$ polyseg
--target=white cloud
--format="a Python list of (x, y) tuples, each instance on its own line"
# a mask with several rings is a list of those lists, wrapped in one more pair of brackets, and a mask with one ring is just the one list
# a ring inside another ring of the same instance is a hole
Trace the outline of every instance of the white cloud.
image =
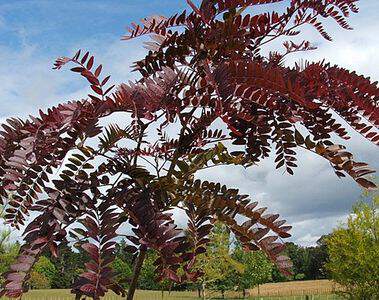
[[(9, 116), (20, 116), (24, 117), (31, 113), (35, 114), (40, 108), (45, 109), (58, 103), (70, 100), (84, 98), (90, 90), (86, 81), (75, 73), (68, 71), (73, 66), (69, 66), (61, 71), (52, 70), (52, 66), (56, 57), (43, 57), (39, 50), (38, 45), (31, 45), (25, 42), (20, 50), (16, 51), (5, 46), (0, 46), (0, 68), (2, 71), (0, 74), (0, 81), (2, 84), (0, 87), (0, 105), (2, 109), (0, 113), (0, 117)], [(130, 73), (132, 63), (144, 53), (141, 40), (128, 43), (116, 41), (106, 47), (96, 46), (95, 41), (87, 42), (88, 48), (94, 53), (101, 52), (96, 58), (96, 62), (104, 66), (103, 70), (104, 77), (111, 73), (112, 77), (110, 82), (119, 83), (131, 79), (136, 75)], [(62, 55), (73, 55), (78, 48), (70, 47), (73, 50), (66, 51)]]
[(339, 215), (322, 218), (322, 217), (318, 218), (310, 219), (293, 223), (292, 233), (295, 238), (296, 242), (304, 246), (311, 246), (315, 245), (318, 239), (323, 235), (329, 234), (336, 226), (346, 221), (347, 217), (347, 213), (342, 215)]
[[(247, 171), (238, 169), (232, 170), (225, 168), (215, 172), (211, 171), (205, 174), (206, 178), (221, 181), (232, 186), (239, 187), (243, 193), (251, 194), (254, 199), (260, 200), (261, 204), (269, 207), (270, 211), (279, 213), (291, 223), (294, 227), (292, 231), (294, 241), (306, 245), (314, 244), (321, 235), (330, 232), (349, 211), (352, 204), (359, 198), (361, 191), (357, 184), (349, 178), (340, 180), (334, 175), (333, 171), (326, 161), (311, 154), (300, 151), (298, 156), (299, 162), (299, 167), (295, 172), (295, 176), (282, 175), (274, 169), (274, 164), (272, 160), (267, 160), (257, 167), (253, 167)], [(375, 14), (379, 9), (379, 3), (375, 1), (366, 1), (361, 5), (361, 13), (350, 18), (355, 31), (348, 31), (337, 28), (335, 22), (329, 22), (327, 27), (334, 40), (333, 42), (325, 42), (313, 28), (307, 28), (298, 40), (306, 39), (315, 42), (319, 49), (309, 53), (299, 53), (288, 59), (286, 63), (291, 64), (302, 58), (312, 61), (319, 61), (325, 59), (330, 62), (371, 77), (372, 81), (379, 81), (379, 58), (377, 54), (379, 47), (379, 37), (376, 33), (379, 21)], [(343, 141), (359, 160), (370, 163), (374, 169), (379, 170), (379, 157), (377, 147), (366, 140), (355, 132), (351, 132), (352, 138), (347, 144)], [(282, 42), (278, 41), (267, 50), (278, 50)]]
[[(351, 31), (340, 28), (333, 20), (328, 20), (325, 27), (327, 32), (332, 36), (333, 41), (329, 42), (323, 39), (317, 31), (313, 27), (309, 26), (305, 27), (302, 34), (292, 39), (298, 41), (306, 40), (310, 41), (319, 48), (315, 51), (295, 54), (289, 57), (286, 61), (290, 64), (303, 58), (309, 61), (320, 61), (324, 59), (328, 62), (339, 65), (346, 68), (357, 71), (357, 73), (372, 77), (374, 80), (379, 80), (379, 72), (377, 67), (379, 63), (379, 58), (377, 54), (379, 47), (379, 35), (375, 34), (379, 22), (376, 13), (379, 8), (379, 3), (376, 1), (363, 1), (359, 4), (360, 8), (360, 13), (356, 14), (352, 14), (348, 21), (354, 29)], [(275, 42), (274, 48), (281, 49), (285, 49), (281, 46), (282, 40)]]

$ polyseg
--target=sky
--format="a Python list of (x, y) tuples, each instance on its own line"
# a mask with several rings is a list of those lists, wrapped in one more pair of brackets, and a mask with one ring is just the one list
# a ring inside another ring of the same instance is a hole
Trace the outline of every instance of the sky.
[[(37, 112), (39, 108), (47, 108), (58, 103), (86, 97), (88, 90), (87, 84), (68, 71), (54, 71), (51, 67), (55, 59), (60, 56), (71, 56), (79, 49), (88, 50), (95, 55), (97, 62), (103, 64), (105, 73), (111, 74), (114, 83), (121, 83), (136, 78), (136, 74), (131, 72), (131, 64), (138, 59), (142, 58), (145, 52), (142, 45), (145, 38), (125, 42), (120, 40), (128, 25), (150, 15), (162, 15), (169, 16), (188, 7), (185, 0), (94, 0), (90, 1), (70, 0), (61, 1), (51, 0), (0, 0), (0, 123), (10, 116), (24, 117)], [(235, 167), (221, 168), (216, 171), (212, 169), (202, 172), (201, 177), (218, 181), (233, 187), (240, 188), (241, 192), (249, 194), (262, 205), (269, 207), (270, 212), (280, 213), (293, 227), (292, 240), (305, 246), (314, 245), (321, 235), (329, 233), (336, 225), (345, 220), (353, 203), (359, 199), (362, 191), (350, 178), (342, 179), (337, 178), (327, 162), (309, 153), (299, 151), (299, 166), (292, 177), (275, 170), (273, 159), (268, 159), (258, 166), (246, 170)], [(312, 41), (318, 46), (318, 50), (308, 54), (297, 55), (287, 60), (287, 64), (292, 64), (302, 58), (310, 60), (326, 60), (370, 77), (374, 81), (379, 80), (379, 36), (376, 31), (379, 26), (379, 1), (371, 0), (362, 0), (360, 6), (361, 12), (350, 19), (354, 31), (341, 30), (334, 22), (328, 22), (328, 30), (334, 39), (332, 43), (323, 40), (314, 29), (306, 28), (302, 37)], [(352, 133), (353, 138), (349, 142), (349, 149), (356, 154), (358, 160), (369, 162), (374, 169), (379, 170), (379, 153), (377, 148), (358, 134)], [(281, 5), (266, 6), (267, 9), (282, 9)], [(279, 45), (272, 45), (273, 49)]]

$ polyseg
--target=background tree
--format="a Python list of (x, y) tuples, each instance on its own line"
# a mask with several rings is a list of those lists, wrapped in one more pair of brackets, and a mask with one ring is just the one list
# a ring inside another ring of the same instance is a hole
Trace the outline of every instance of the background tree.
[[(50, 259), (45, 256), (41, 256), (34, 266), (33, 269), (35, 277), (30, 279), (34, 284), (35, 282), (35, 288), (51, 288), (53, 284), (53, 283), (57, 278), (57, 271), (54, 265), (50, 260)], [(33, 287), (32, 283), (31, 284)]]
[(243, 266), (243, 273), (236, 273), (234, 278), (236, 287), (243, 292), (243, 297), (244, 299), (247, 295), (246, 291), (250, 289), (272, 280), (272, 264), (263, 253), (259, 251), (253, 252), (248, 251), (244, 250), (242, 246), (239, 243), (233, 252), (233, 257), (236, 261), (240, 262)]
[(0, 284), (4, 284), (4, 279), (3, 274), (8, 271), (11, 265), (15, 260), (19, 251), (20, 246), (18, 242), (11, 241), (11, 230), (5, 226), (4, 227), (3, 221), (3, 217), (4, 207), (0, 206), (0, 222), (1, 222), (0, 226), (2, 227), (0, 230)]
[(29, 283), (30, 288), (33, 289), (47, 289), (51, 288), (51, 283), (49, 279), (44, 275), (38, 272), (33, 270), (31, 273)]
[(57, 251), (61, 254), (57, 257), (54, 257), (50, 251), (46, 251), (43, 255), (49, 258), (53, 264), (55, 268), (55, 277), (52, 281), (52, 288), (62, 289), (66, 289), (70, 288), (75, 281), (83, 271), (84, 265), (89, 259), (88, 255), (84, 251), (80, 251), (74, 252), (71, 244), (67, 242), (63, 242), (58, 245)]
[(204, 254), (200, 255), (196, 266), (203, 273), (199, 280), (202, 290), (202, 295), (203, 299), (207, 299), (206, 290), (211, 290), (221, 292), (223, 299), (225, 296), (225, 292), (232, 289), (236, 286), (236, 282), (235, 278), (236, 274), (241, 274), (244, 270), (244, 265), (240, 262), (233, 258), (232, 253), (233, 249), (231, 248), (232, 244), (231, 235), (229, 229), (224, 225), (220, 223), (216, 223), (209, 237), (209, 242), (207, 251)]
[(304, 277), (305, 279), (305, 274), (306, 274), (309, 266), (310, 260), (309, 251), (307, 251), (307, 248), (299, 246), (292, 242), (288, 243), (286, 243), (286, 252), (287, 254), (290, 258), (293, 264), (293, 269), (292, 267), (293, 275), (293, 279), (296, 279), (296, 277)]
[(162, 291), (173, 288), (172, 287), (172, 283), (166, 280), (160, 281), (162, 282), (157, 282), (156, 277), (156, 268), (155, 263), (158, 258), (159, 260), (159, 254), (154, 251), (148, 251), (142, 267), (138, 285), (140, 289), (149, 290), (162, 290)]
[(329, 236), (324, 235), (317, 240), (316, 246), (307, 248), (309, 259), (308, 258), (309, 263), (305, 271), (305, 278), (313, 280), (319, 279), (323, 279), (328, 278), (328, 273), (324, 265), (328, 262), (329, 258), (326, 242)]
[(280, 272), (273, 267), (273, 280), (276, 282), (291, 280), (307, 280), (324, 279), (328, 278), (328, 274), (325, 268), (325, 264), (328, 260), (328, 254), (327, 250), (326, 243), (327, 236), (323, 236), (317, 241), (315, 246), (310, 246), (306, 247), (298, 245), (292, 242), (286, 243), (286, 248), (285, 252), (291, 260), (293, 264), (292, 271), (292, 276), (286, 277), (280, 274)]
[(294, 278), (291, 276), (286, 276), (280, 272), (280, 270), (275, 266), (273, 266), (272, 273), (272, 278), (273, 282), (284, 282), (292, 280)]
[[(13, 243), (11, 244), (7, 244), (6, 247), (0, 249), (0, 271), (2, 275), (3, 274), (7, 271), (8, 271), (12, 263), (14, 263), (17, 257), (19, 251), (20, 245), (17, 243)], [(1, 274), (0, 279), (0, 283), (4, 283), (4, 278)]]
[[(365, 163), (357, 162), (337, 138), (350, 139), (345, 124), (340, 124), (336, 115), (372, 142), (379, 143), (379, 90), (377, 84), (355, 73), (323, 62), (298, 64), (292, 67), (285, 66), (285, 58), (294, 52), (315, 50), (310, 42), (295, 43), (292, 36), (300, 34), (302, 26), (312, 25), (325, 39), (331, 40), (323, 25), (325, 19), (333, 19), (342, 27), (348, 29), (347, 16), (358, 11), (355, 0), (295, 0), (291, 1), (271, 0), (203, 0), (198, 8), (191, 0), (186, 0), (193, 10), (166, 18), (161, 16), (144, 19), (141, 25), (134, 25), (123, 39), (127, 40), (147, 34), (153, 35), (148, 54), (133, 67), (142, 77), (137, 81), (114, 88), (90, 54), (79, 51), (72, 57), (61, 57), (54, 63), (57, 70), (69, 63), (74, 65), (72, 71), (84, 77), (90, 84), (91, 91), (87, 99), (61, 104), (26, 120), (10, 118), (2, 126), (0, 142), (0, 189), (1, 201), (13, 195), (7, 206), (5, 218), (8, 223), (17, 228), (26, 223), (30, 211), (40, 212), (27, 226), (18, 258), (7, 277), (2, 294), (16, 298), (23, 294), (33, 266), (47, 249), (55, 256), (59, 256), (58, 245), (71, 234), (79, 240), (78, 245), (90, 258), (72, 290), (78, 297), (86, 295), (98, 300), (110, 289), (122, 295), (125, 290), (117, 283), (111, 266), (116, 256), (116, 241), (122, 224), (127, 223), (134, 229), (128, 238), (129, 250), (136, 258), (127, 298), (132, 300), (147, 251), (154, 250), (159, 254), (156, 271), (158, 280), (169, 279), (178, 283), (196, 280), (201, 273), (193, 270), (197, 255), (204, 253), (213, 222), (220, 221), (250, 250), (262, 250), (283, 273), (289, 274), (291, 266), (288, 258), (283, 256), (284, 246), (281, 239), (289, 237), (290, 226), (276, 214), (267, 213), (247, 196), (219, 183), (199, 180), (196, 175), (201, 170), (222, 165), (254, 166), (274, 152), (276, 166), (292, 175), (296, 166), (296, 150), (303, 149), (325, 158), (339, 177), (348, 175), (365, 188), (376, 187), (365, 176), (373, 172)], [(181, 209), (188, 217), (188, 236), (176, 225), (172, 213), (173, 208)], [(282, 14), (274, 12), (262, 13), (253, 6), (282, 1), (287, 7)], [(127, 116), (125, 123), (101, 126), (101, 121), (116, 113)], [(268, 53), (260, 49), (281, 38), (287, 39), (282, 50)]]
[(379, 197), (375, 196), (370, 204), (361, 202), (354, 206), (352, 213), (348, 218), (347, 224), (336, 229), (334, 231), (327, 240), (327, 244), (330, 260), (327, 264), (327, 269), (330, 271), (332, 279), (342, 286), (347, 297), (351, 299), (356, 299), (373, 300), (379, 298), (379, 214), (378, 210), (379, 206)]
[(130, 279), (132, 276), (132, 265), (127, 262), (123, 259), (119, 257), (116, 257), (112, 264), (112, 269), (114, 270), (115, 274), (115, 280), (117, 283), (125, 288), (127, 288), (129, 284)]

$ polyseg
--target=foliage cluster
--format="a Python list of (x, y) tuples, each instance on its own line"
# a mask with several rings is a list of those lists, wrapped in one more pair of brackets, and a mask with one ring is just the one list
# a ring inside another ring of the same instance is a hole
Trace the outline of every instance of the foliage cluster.
[(242, 291), (244, 298), (246, 295), (246, 291), (251, 288), (263, 283), (270, 282), (272, 278), (273, 265), (267, 257), (260, 251), (252, 252), (245, 249), (241, 243), (234, 238), (227, 226), (220, 223), (216, 223), (209, 237), (210, 240), (208, 250), (204, 253), (199, 255), (198, 260), (195, 267), (202, 271), (202, 274), (195, 285), (199, 292), (199, 297), (206, 299), (209, 295), (205, 294), (210, 291), (214, 291), (221, 292), (223, 298), (226, 291), (234, 290), (238, 291)]
[[(11, 265), (15, 260), (18, 254), (19, 249), (20, 247), (18, 243), (13, 243), (10, 241), (10, 237), (11, 231), (8, 229), (4, 229), (0, 231), (0, 273), (1, 275), (8, 271)], [(0, 275), (0, 283), (2, 284), (4, 281), (4, 277)]]
[(327, 269), (330, 271), (332, 279), (344, 287), (344, 294), (350, 299), (374, 300), (379, 298), (379, 198), (377, 195), (370, 204), (363, 202), (358, 203), (354, 208), (345, 225), (341, 226), (334, 231), (327, 240), (327, 244), (330, 260), (327, 265)]
[[(329, 274), (325, 268), (325, 264), (328, 260), (328, 253), (325, 240), (326, 240), (327, 236), (322, 236), (317, 242), (316, 246), (306, 247), (302, 247), (297, 245), (293, 243), (286, 243), (286, 254), (290, 257), (293, 264), (293, 279), (298, 280), (309, 280), (324, 279), (329, 278)], [(277, 273), (278, 277), (274, 277), (278, 280), (282, 277), (279, 273)]]

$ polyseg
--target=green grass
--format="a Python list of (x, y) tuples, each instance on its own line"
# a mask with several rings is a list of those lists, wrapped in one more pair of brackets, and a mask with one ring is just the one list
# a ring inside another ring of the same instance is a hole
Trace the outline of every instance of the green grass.
[[(135, 298), (135, 300), (186, 300), (197, 299), (197, 293), (193, 292), (172, 292), (169, 296), (168, 292), (165, 292), (162, 299), (162, 293), (159, 291), (137, 291)], [(22, 300), (70, 300), (75, 298), (70, 292), (70, 290), (33, 290), (23, 296)], [(255, 300), (306, 300), (306, 296), (288, 296), (284, 297), (253, 297), (248, 299)], [(313, 296), (309, 296), (309, 300), (338, 300), (342, 299), (334, 295), (317, 295)], [(114, 294), (110, 293), (103, 299), (108, 300), (116, 300), (125, 299)], [(215, 299), (220, 299), (220, 296), (214, 295)]]

